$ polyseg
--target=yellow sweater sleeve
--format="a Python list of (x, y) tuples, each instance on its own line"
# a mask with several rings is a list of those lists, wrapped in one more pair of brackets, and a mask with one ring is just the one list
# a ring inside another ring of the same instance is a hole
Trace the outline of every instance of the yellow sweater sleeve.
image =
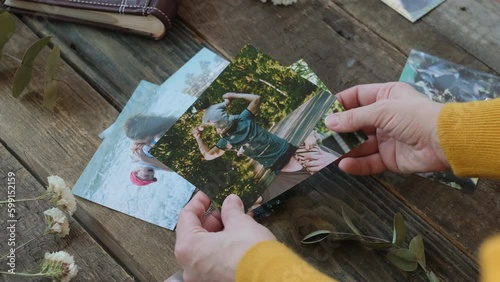
[(238, 265), (236, 272), (236, 282), (278, 282), (293, 281), (297, 282), (306, 281), (326, 281), (330, 282), (335, 281), (321, 273), (306, 262), (281, 243), (274, 241), (265, 241), (256, 244), (248, 251), (243, 256)]
[(464, 177), (487, 177), (500, 178), (500, 99), (494, 99), (492, 100), (462, 103), (451, 103), (444, 105), (440, 113), (438, 121), (438, 134), (440, 145), (455, 174)]

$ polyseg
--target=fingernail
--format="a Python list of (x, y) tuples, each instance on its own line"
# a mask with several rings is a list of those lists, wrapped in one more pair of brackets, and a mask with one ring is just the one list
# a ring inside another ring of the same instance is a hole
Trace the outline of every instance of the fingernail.
[(237, 204), (241, 206), (241, 201), (238, 196), (234, 194), (230, 194), (226, 199), (227, 203), (230, 204)]
[(325, 120), (325, 124), (329, 127), (336, 127), (339, 123), (339, 119), (338, 114), (330, 114)]

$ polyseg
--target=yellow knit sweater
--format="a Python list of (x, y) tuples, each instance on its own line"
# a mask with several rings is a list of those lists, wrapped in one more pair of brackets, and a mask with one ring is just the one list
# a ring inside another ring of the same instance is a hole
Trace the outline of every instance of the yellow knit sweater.
[[(452, 103), (445, 105), (441, 111), (438, 122), (438, 134), (441, 146), (455, 174), (459, 176), (493, 177), (500, 179), (500, 99), (466, 103)], [(335, 281), (316, 270), (286, 247), (280, 243), (273, 241), (265, 241), (254, 245), (243, 257), (239, 263), (236, 273), (236, 281), (240, 282), (293, 281)], [(500, 282), (500, 236), (496, 236), (484, 243), (480, 250), (481, 276), (483, 282)]]

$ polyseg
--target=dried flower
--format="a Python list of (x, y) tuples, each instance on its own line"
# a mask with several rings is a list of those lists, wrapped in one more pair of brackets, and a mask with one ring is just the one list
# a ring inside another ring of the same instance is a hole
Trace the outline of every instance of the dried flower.
[(35, 269), (39, 272), (33, 273), (16, 272), (4, 271), (0, 271), (0, 274), (5, 275), (9, 275), (22, 276), (34, 278), (47, 278), (52, 279), (53, 282), (69, 282), (72, 278), (76, 276), (78, 272), (78, 267), (75, 263), (73, 257), (64, 251), (60, 251), (53, 253), (45, 253), (44, 261)]
[(74, 277), (75, 277), (78, 271), (78, 268), (74, 261), (73, 257), (64, 251), (61, 251), (53, 253), (45, 253), (45, 257), (43, 262), (39, 266), (40, 270), (39, 274), (45, 277), (53, 279), (53, 281), (68, 282)]
[(46, 233), (48, 234), (52, 234), (57, 235), (62, 238), (68, 235), (70, 230), (68, 219), (64, 213), (58, 208), (51, 208), (53, 209), (45, 210), (44, 214), (48, 223), (48, 227)]
[(70, 189), (62, 178), (58, 176), (49, 176), (48, 179), (49, 186), (47, 190), (47, 193), (52, 196), (51, 202), (55, 205), (60, 209), (66, 212), (70, 215), (72, 215), (76, 209), (76, 201)]

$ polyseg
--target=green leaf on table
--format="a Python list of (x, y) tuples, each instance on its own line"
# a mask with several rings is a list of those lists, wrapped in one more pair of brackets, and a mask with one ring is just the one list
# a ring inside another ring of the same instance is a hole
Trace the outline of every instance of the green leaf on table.
[(327, 238), (332, 232), (328, 230), (318, 230), (313, 232), (312, 232), (307, 235), (303, 238), (301, 242), (304, 244), (310, 244), (317, 243)]
[(360, 232), (353, 223), (351, 219), (348, 217), (344, 211), (343, 207), (341, 207), (342, 215), (344, 220), (349, 227), (355, 234), (360, 235), (362, 234)]
[(418, 267), (418, 263), (416, 257), (414, 253), (407, 249), (399, 249), (391, 251), (387, 254), (387, 258), (396, 266), (400, 269), (404, 271), (413, 271), (417, 269)]
[(434, 272), (430, 271), (431, 272), (426, 272), (426, 274), (428, 278), (429, 281), (432, 282), (439, 282), (440, 280)]
[(13, 81), (13, 88), (12, 93), (15, 98), (19, 97), (22, 92), (28, 85), (31, 79), (32, 71), (32, 64), (26, 65), (22, 64), (17, 70)]
[(406, 228), (403, 216), (399, 213), (396, 213), (394, 217), (394, 222), (393, 239), (392, 241), (394, 245), (399, 247), (400, 246), (404, 243), (406, 236)]
[(418, 262), (425, 270), (426, 264), (425, 253), (424, 248), (423, 239), (421, 235), (416, 235), (410, 242), (409, 246), (409, 250), (413, 252), (416, 256)]
[(58, 67), (60, 63), (60, 50), (59, 45), (55, 44), (47, 60), (45, 75), (45, 83), (49, 82), (53, 80), (56, 74)]
[(46, 108), (50, 109), (48, 110), (53, 110), (54, 107), (56, 103), (57, 97), (57, 88), (58, 84), (57, 81), (53, 80), (46, 83), (44, 91), (44, 97), (43, 102)]
[(378, 249), (376, 250), (383, 249), (388, 249), (394, 246), (393, 245), (391, 242), (384, 242), (382, 241), (378, 242), (374, 242), (361, 240), (360, 242), (365, 246), (372, 249)]
[(47, 36), (45, 37), (40, 39), (33, 43), (26, 51), (24, 55), (22, 60), (22, 64), (31, 64), (38, 55), (48, 43), (50, 41), (51, 37), (52, 36)]
[(15, 23), (13, 18), (10, 14), (10, 13), (4, 11), (0, 11), (0, 57), (1, 59), (2, 52), (5, 45), (10, 39), (14, 33), (15, 29)]
[(51, 36), (47, 36), (37, 41), (31, 45), (25, 53), (23, 57), (21, 65), (16, 72), (13, 83), (13, 96), (17, 98), (20, 96), (23, 91), (28, 85), (31, 80), (32, 76), (33, 61), (44, 47), (47, 45), (51, 38)]

